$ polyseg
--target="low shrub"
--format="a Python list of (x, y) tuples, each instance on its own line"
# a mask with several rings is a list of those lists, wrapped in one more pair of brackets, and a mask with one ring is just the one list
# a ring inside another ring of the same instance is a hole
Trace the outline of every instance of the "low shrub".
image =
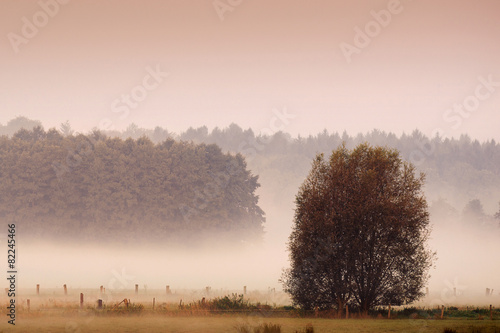
[(180, 310), (252, 310), (258, 308), (254, 305), (250, 304), (248, 300), (245, 300), (243, 294), (233, 294), (230, 296), (218, 297), (213, 299), (207, 300), (203, 299), (195, 302), (180, 305)]

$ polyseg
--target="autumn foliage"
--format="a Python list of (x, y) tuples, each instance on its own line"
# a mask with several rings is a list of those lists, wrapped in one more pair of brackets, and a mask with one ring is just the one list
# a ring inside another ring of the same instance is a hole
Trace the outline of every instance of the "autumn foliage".
[(259, 186), (257, 178), (247, 170), (244, 158), (239, 154), (225, 154), (215, 145), (197, 144), (175, 141), (171, 138), (155, 145), (149, 138), (129, 139), (110, 138), (97, 131), (87, 135), (62, 135), (56, 130), (44, 131), (40, 126), (30, 130), (20, 130), (11, 137), (0, 136), (0, 218), (17, 223), (24, 237), (48, 238), (81, 240), (96, 239), (121, 240), (174, 241), (214, 233), (221, 237), (231, 235), (236, 241), (261, 237), (264, 214), (259, 207), (255, 191)]
[(423, 175), (416, 177), (414, 166), (401, 160), (398, 151), (361, 144), (351, 151), (342, 146), (333, 152), (328, 161), (321, 154), (316, 157), (309, 175), (302, 185), (296, 198), (296, 207), (294, 225), (290, 240), (291, 269), (285, 272), (283, 279), (285, 288), (291, 295), (294, 302), (306, 309), (318, 308), (323, 309), (337, 308), (340, 313), (347, 304), (364, 312), (377, 305), (395, 305), (408, 304), (423, 296), (422, 289), (428, 277), (427, 272), (433, 260), (433, 253), (425, 247), (429, 234), (429, 220), (426, 201), (422, 193)]

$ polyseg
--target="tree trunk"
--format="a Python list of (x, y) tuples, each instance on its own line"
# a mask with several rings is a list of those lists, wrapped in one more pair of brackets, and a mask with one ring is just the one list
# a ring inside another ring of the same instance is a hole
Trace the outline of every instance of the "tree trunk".
[(339, 298), (337, 299), (338, 305), (338, 318), (342, 318), (343, 314), (343, 309), (345, 305), (346, 302), (343, 300)]
[(369, 303), (365, 301), (362, 301), (360, 305), (361, 305), (361, 311), (363, 316), (367, 316), (368, 315), (368, 311), (370, 307), (369, 308)]

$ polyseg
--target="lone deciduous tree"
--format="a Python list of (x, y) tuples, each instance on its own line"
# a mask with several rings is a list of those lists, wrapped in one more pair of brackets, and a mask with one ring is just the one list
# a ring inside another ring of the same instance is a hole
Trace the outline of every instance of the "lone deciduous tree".
[(427, 205), (421, 189), (425, 175), (415, 176), (415, 167), (401, 160), (396, 150), (362, 144), (350, 151), (343, 145), (333, 152), (329, 160), (325, 160), (323, 154), (318, 155), (313, 162), (312, 169), (297, 194), (294, 225), (289, 244), (291, 267), (283, 273), (282, 281), (286, 291), (290, 293), (294, 302), (307, 310), (317, 307), (324, 309), (337, 308), (340, 313), (346, 304), (356, 307), (365, 313), (375, 305), (398, 305), (411, 303), (424, 295), (422, 290), (428, 278), (428, 271), (436, 255), (425, 246), (430, 233)]

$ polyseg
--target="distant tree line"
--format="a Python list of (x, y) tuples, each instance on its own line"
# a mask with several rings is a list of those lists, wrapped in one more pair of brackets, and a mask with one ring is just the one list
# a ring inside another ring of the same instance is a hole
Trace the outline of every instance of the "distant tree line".
[(468, 165), (471, 169), (489, 172), (498, 176), (500, 172), (500, 145), (494, 140), (483, 142), (471, 139), (468, 135), (461, 135), (459, 139), (442, 138), (438, 136), (431, 138), (416, 130), (409, 134), (404, 134), (400, 136), (375, 129), (369, 133), (352, 136), (345, 132), (341, 134), (337, 132), (330, 133), (326, 130), (316, 135), (292, 138), (290, 134), (279, 131), (270, 136), (266, 135), (255, 134), (252, 129), (243, 129), (234, 123), (225, 128), (221, 129), (217, 127), (210, 132), (206, 126), (191, 128), (180, 134), (176, 134), (158, 126), (154, 129), (143, 129), (132, 123), (125, 131), (110, 131), (105, 134), (125, 138), (138, 138), (145, 135), (155, 142), (163, 141), (168, 137), (177, 138), (184, 141), (192, 141), (196, 143), (210, 143), (217, 144), (225, 151), (238, 152), (248, 156), (255, 155), (297, 154), (306, 156), (310, 161), (318, 153), (327, 153), (345, 142), (347, 148), (351, 149), (362, 143), (367, 142), (373, 145), (387, 146), (398, 150), (404, 159), (422, 168), (433, 168), (439, 171), (460, 164)]
[[(129, 125), (125, 131), (112, 131), (102, 132), (110, 137), (129, 138), (136, 139), (146, 136), (154, 143), (160, 143), (168, 138), (197, 143), (216, 144), (223, 150), (242, 154), (246, 156), (286, 154), (303, 155), (310, 161), (318, 153), (327, 153), (344, 143), (349, 150), (362, 143), (367, 142), (373, 145), (387, 146), (399, 150), (403, 158), (422, 168), (436, 169), (439, 174), (448, 168), (453, 167), (459, 164), (471, 169), (490, 173), (496, 176), (500, 176), (500, 145), (494, 139), (482, 143), (462, 134), (459, 139), (444, 139), (438, 136), (430, 138), (416, 130), (409, 134), (403, 134), (399, 137), (392, 133), (388, 133), (374, 129), (369, 133), (352, 136), (344, 131), (341, 135), (337, 132), (330, 133), (326, 130), (320, 133), (303, 137), (292, 138), (290, 134), (279, 131), (271, 136), (256, 134), (250, 129), (245, 130), (233, 123), (226, 128), (221, 129), (217, 127), (210, 132), (206, 126), (195, 128), (191, 127), (184, 132), (177, 134), (159, 126), (152, 129), (141, 128), (134, 124)], [(30, 129), (41, 125), (40, 121), (26, 118), (21, 116), (11, 120), (4, 126), (0, 124), (0, 135), (6, 135), (11, 136), (21, 128)], [(60, 125), (59, 131), (64, 135), (74, 134), (68, 121)]]
[[(427, 181), (425, 192), (431, 207), (435, 205), (439, 206), (444, 202), (460, 213), (456, 219), (461, 220), (474, 216), (471, 221), (478, 220), (484, 223), (491, 222), (493, 217), (500, 219), (500, 208), (496, 214), (489, 215), (483, 211), (479, 215), (467, 213), (471, 200), (482, 206), (482, 202), (488, 202), (490, 207), (500, 200), (500, 145), (494, 140), (480, 142), (462, 134), (457, 140), (438, 137), (430, 138), (416, 130), (409, 134), (403, 134), (399, 137), (392, 133), (375, 130), (365, 134), (349, 135), (344, 131), (341, 135), (337, 132), (330, 133), (325, 130), (315, 135), (292, 138), (288, 133), (276, 132), (271, 136), (257, 135), (250, 129), (245, 130), (233, 123), (225, 129), (214, 128), (210, 133), (206, 127), (190, 128), (176, 137), (182, 140), (217, 144), (225, 151), (242, 153), (247, 158), (250, 168), (277, 189), (276, 205), (283, 198), (279, 189), (288, 187), (290, 191), (297, 187), (306, 176), (310, 166), (310, 161), (318, 153), (328, 153), (345, 143), (346, 148), (351, 149), (362, 143), (367, 142), (373, 145), (384, 146), (397, 149), (403, 159), (415, 165), (418, 171), (425, 173)], [(147, 135), (154, 138), (153, 133), (159, 134), (162, 130), (158, 127), (153, 131), (139, 128), (132, 124), (122, 135)]]
[(249, 171), (243, 155), (225, 153), (215, 144), (198, 144), (176, 141), (170, 138), (154, 144), (149, 138), (127, 139), (113, 138), (96, 131), (86, 135), (69, 133), (65, 136), (55, 129), (45, 130), (38, 126), (30, 130), (22, 129), (11, 136), (0, 136), (0, 219), (17, 223), (24, 236), (78, 239), (155, 240), (183, 241), (187, 238), (216, 233), (220, 236), (227, 235), (236, 241), (260, 239), (263, 232), (264, 213), (259, 207), (255, 190), (259, 187), (258, 178)]
[(32, 120), (27, 118), (23, 116), (19, 116), (13, 119), (12, 119), (5, 125), (0, 124), (0, 135), (4, 135), (11, 136), (19, 130), (22, 129), (31, 129), (38, 126), (42, 127), (42, 123), (40, 121), (36, 120)]
[(444, 199), (440, 199), (435, 201), (430, 209), (431, 215), (440, 221), (467, 224), (472, 224), (476, 226), (500, 226), (500, 210), (492, 215), (485, 213), (482, 203), (479, 199), (471, 199), (465, 206), (461, 212), (451, 205)]
[[(457, 139), (442, 138), (438, 136), (430, 138), (416, 130), (409, 134), (396, 135), (377, 130), (364, 134), (350, 135), (345, 132), (341, 133), (324, 131), (315, 135), (293, 137), (283, 132), (277, 132), (271, 135), (256, 134), (250, 129), (243, 129), (234, 123), (225, 128), (215, 128), (209, 131), (207, 127), (191, 128), (178, 134), (158, 126), (153, 129), (147, 129), (131, 124), (126, 130), (103, 132), (109, 137), (117, 137), (122, 139), (147, 137), (156, 145), (168, 139), (172, 139), (200, 144), (215, 144), (221, 148), (223, 152), (240, 153), (245, 157), (249, 169), (260, 176), (260, 183), (265, 181), (268, 189), (276, 193), (272, 204), (276, 206), (293, 201), (293, 196), (310, 169), (310, 162), (317, 153), (329, 153), (345, 142), (346, 148), (351, 149), (363, 142), (397, 149), (403, 159), (414, 164), (418, 171), (425, 172), (427, 180), (425, 190), (431, 213), (442, 208), (432, 206), (449, 205), (453, 210), (464, 213), (465, 207), (473, 200), (478, 200), (480, 204), (487, 203), (489, 208), (497, 204), (500, 198), (500, 144), (492, 140), (480, 142), (464, 134)], [(12, 120), (5, 126), (0, 126), (0, 134), (12, 135), (23, 123), (25, 129), (40, 125), (40, 122), (19, 117)], [(69, 123), (65, 121), (58, 130), (64, 135), (70, 135), (74, 132)], [(500, 210), (496, 213), (486, 214), (482, 221), (489, 221), (494, 217), (500, 219)]]

